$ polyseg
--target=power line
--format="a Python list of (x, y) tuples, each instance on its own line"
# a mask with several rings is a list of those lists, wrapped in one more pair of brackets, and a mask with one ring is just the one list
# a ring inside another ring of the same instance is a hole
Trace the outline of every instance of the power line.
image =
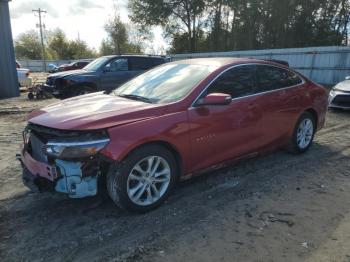
[(45, 73), (46, 71), (46, 60), (45, 47), (44, 43), (43, 28), (45, 28), (45, 26), (42, 22), (42, 13), (46, 13), (48, 12), (39, 8), (35, 10), (32, 10), (32, 12), (37, 13), (39, 18), (39, 24), (37, 24), (37, 27), (39, 27), (40, 33), (41, 42), (42, 48), (42, 52), (43, 62)]

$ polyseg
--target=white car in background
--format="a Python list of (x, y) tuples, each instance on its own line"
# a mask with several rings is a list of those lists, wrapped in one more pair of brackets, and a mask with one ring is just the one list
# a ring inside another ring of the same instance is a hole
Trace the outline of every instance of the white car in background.
[(331, 108), (350, 109), (350, 76), (349, 76), (347, 77), (346, 77), (345, 81), (339, 83), (334, 87), (332, 89), (329, 96), (329, 107)]
[(29, 87), (31, 86), (33, 81), (32, 77), (30, 77), (30, 70), (28, 69), (22, 68), (20, 64), (16, 61), (16, 65), (18, 78), (20, 88), (21, 87)]

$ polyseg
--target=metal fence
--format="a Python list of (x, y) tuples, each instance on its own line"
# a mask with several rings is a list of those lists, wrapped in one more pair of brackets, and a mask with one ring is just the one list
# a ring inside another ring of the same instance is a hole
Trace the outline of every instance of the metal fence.
[[(31, 70), (33, 72), (43, 72), (44, 70), (44, 65), (42, 60), (18, 60), (18, 61), (21, 65), (23, 68), (27, 68)], [(48, 60), (46, 61), (47, 69), (50, 67), (47, 65), (51, 64), (55, 64), (53, 65), (59, 66), (64, 64), (68, 64), (78, 60)], [(78, 61), (90, 61), (93, 59), (82, 59)]]
[(179, 60), (191, 58), (210, 57), (249, 57), (261, 59), (270, 59), (283, 60), (289, 63), (291, 68), (293, 68), (316, 82), (327, 85), (333, 85), (344, 80), (346, 76), (350, 76), (350, 47), (344, 47), (332, 46), (330, 47), (317, 47), (303, 48), (281, 49), (260, 50), (244, 51), (220, 52), (205, 53), (179, 54), (171, 55), (172, 60)]
[[(283, 60), (289, 62), (291, 68), (293, 68), (316, 82), (327, 85), (333, 85), (345, 79), (346, 76), (350, 76), (350, 47), (344, 47), (333, 46), (329, 47), (317, 47), (303, 48), (281, 49), (260, 50), (242, 51), (219, 52), (184, 54), (178, 54), (170, 55), (173, 61), (191, 58), (208, 57), (249, 57), (261, 59), (270, 59)], [(20, 60), (21, 65), (35, 72), (39, 71), (43, 71), (43, 62), (40, 60)], [(75, 61), (73, 60), (47, 60), (47, 65), (51, 63), (57, 65), (57, 66)]]

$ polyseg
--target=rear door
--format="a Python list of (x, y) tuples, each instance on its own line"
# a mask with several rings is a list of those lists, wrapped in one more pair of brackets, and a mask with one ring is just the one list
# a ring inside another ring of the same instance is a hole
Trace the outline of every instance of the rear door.
[(206, 92), (202, 96), (212, 93), (223, 93), (231, 95), (233, 99), (231, 105), (209, 106), (195, 106), (189, 109), (188, 114), (191, 127), (191, 137), (192, 159), (194, 166), (194, 171), (220, 163), (220, 162), (255, 152), (263, 143), (262, 119), (263, 113), (259, 106), (259, 102), (254, 94), (255, 90), (255, 65), (245, 65), (230, 69), (224, 73), (210, 85)]
[(160, 58), (152, 57), (131, 57), (129, 58), (130, 62), (131, 74), (134, 76), (138, 75), (154, 67), (163, 63), (164, 63), (164, 60)]
[(263, 123), (264, 121), (264, 131), (267, 145), (273, 143), (279, 142), (284, 143), (288, 139), (300, 114), (300, 108), (301, 94), (300, 90), (303, 80), (296, 74), (290, 70), (270, 65), (257, 65), (257, 94), (260, 98), (260, 107), (264, 114)]
[(124, 57), (120, 57), (115, 59), (110, 62), (103, 68), (103, 72), (101, 73), (101, 77), (100, 81), (101, 85), (101, 89), (106, 90), (111, 90), (119, 86), (123, 83), (132, 78), (132, 73), (129, 69), (129, 63), (128, 58)]

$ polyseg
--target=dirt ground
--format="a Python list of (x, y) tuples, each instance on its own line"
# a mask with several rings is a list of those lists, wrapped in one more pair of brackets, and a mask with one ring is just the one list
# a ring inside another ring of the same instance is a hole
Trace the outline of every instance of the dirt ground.
[(329, 111), (326, 127), (317, 134), (314, 145), (308, 153), (301, 156), (295, 156), (282, 151), (241, 163), (235, 166), (206, 175), (181, 184), (165, 204), (153, 212), (141, 215), (134, 215), (121, 211), (110, 201), (101, 201), (100, 197), (77, 200), (69, 199), (62, 195), (48, 193), (42, 194), (29, 192), (22, 184), (20, 164), (15, 160), (15, 155), (19, 150), (26, 113), (56, 100), (27, 101), (22, 94), (21, 98), (0, 101), (0, 261), (7, 261), (257, 261), (306, 261), (311, 262), (350, 261), (350, 113)]

